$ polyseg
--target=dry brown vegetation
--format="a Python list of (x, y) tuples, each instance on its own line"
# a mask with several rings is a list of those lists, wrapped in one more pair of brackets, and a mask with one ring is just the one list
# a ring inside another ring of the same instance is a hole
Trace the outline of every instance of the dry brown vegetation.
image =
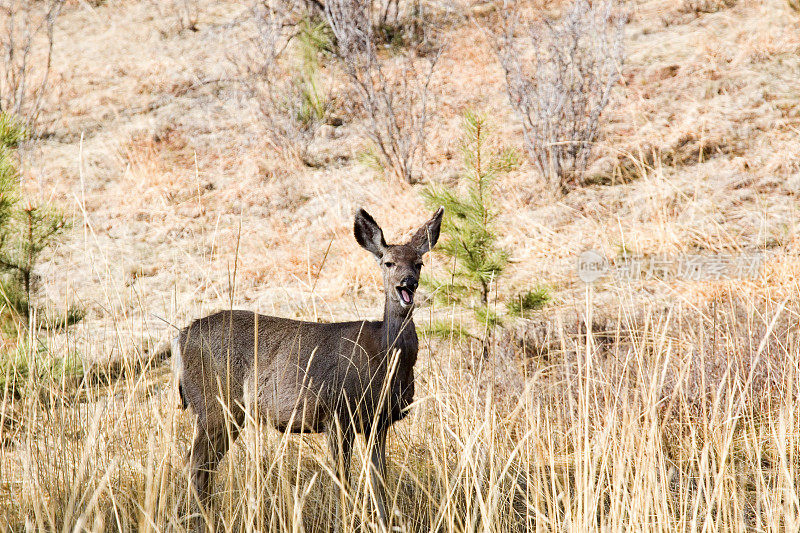
[[(508, 320), (486, 360), (478, 342), (421, 338), (416, 402), (412, 414), (389, 432), (389, 493), (397, 509), (396, 524), (410, 531), (696, 531), (797, 531), (800, 520), (800, 381), (797, 322), (800, 315), (797, 199), (800, 192), (800, 17), (786, 0), (657, 2), (627, 2), (626, 59), (603, 120), (586, 184), (555, 200), (530, 162), (496, 182), (500, 244), (513, 253), (496, 290), (500, 302), (541, 282), (551, 287), (554, 302), (528, 320)], [(269, 141), (232, 59), (254, 37), (249, 6), (239, 2), (106, 0), (66, 2), (57, 20), (48, 93), (39, 115), (47, 131), (21, 148), (24, 187), (29, 197), (55, 203), (74, 220), (69, 239), (49, 252), (39, 269), (41, 297), (57, 310), (78, 304), (88, 312), (83, 322), (65, 331), (3, 333), (1, 350), (15, 365), (33, 368), (21, 394), (4, 388), (0, 402), (0, 530), (182, 530), (186, 525), (187, 478), (182, 463), (193, 431), (190, 414), (181, 411), (165, 362), (149, 360), (156, 344), (190, 319), (230, 306), (290, 317), (327, 321), (379, 316), (382, 296), (379, 270), (352, 238), (352, 216), (358, 206), (366, 206), (396, 241), (426, 218), (419, 184), (407, 185), (362, 162), (369, 143), (363, 110), (353, 109), (354, 93), (331, 56), (319, 71), (341, 125), (323, 124), (309, 139), (310, 166)], [(247, 430), (219, 469), (216, 527), (225, 530), (326, 531), (332, 526), (331, 474), (321, 436), (285, 436), (249, 420)], [(507, 100), (504, 73), (480, 25), (492, 24), (500, 2), (422, 2), (443, 46), (430, 86), (432, 113), (419, 179), (456, 187), (459, 127), (464, 110), (477, 109), (490, 116), (503, 145), (523, 148), (522, 129)], [(577, 254), (589, 247), (613, 257), (625, 249), (637, 255), (766, 252), (765, 268), (755, 280), (700, 282), (671, 280), (583, 285), (574, 273)], [(422, 304), (415, 316), (421, 327), (435, 318), (465, 319), (463, 311)], [(348, 530), (369, 519), (370, 507), (356, 489)], [(363, 484), (363, 448), (353, 464), (355, 485)], [(82, 378), (54, 366), (78, 358)], [(443, 275), (447, 267), (434, 253), (425, 267)], [(561, 2), (535, 4), (542, 15), (559, 13)]]

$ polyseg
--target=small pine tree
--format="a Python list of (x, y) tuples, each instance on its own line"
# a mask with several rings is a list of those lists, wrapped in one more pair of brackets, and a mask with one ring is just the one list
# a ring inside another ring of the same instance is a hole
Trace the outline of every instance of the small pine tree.
[[(428, 277), (423, 280), (442, 303), (467, 306), (474, 312), (476, 320), (489, 329), (499, 324), (500, 318), (489, 305), (493, 285), (508, 263), (508, 252), (497, 244), (498, 237), (495, 227), (496, 212), (492, 206), (493, 182), (498, 175), (511, 171), (519, 165), (519, 154), (512, 149), (497, 149), (490, 142), (490, 133), (486, 116), (467, 111), (464, 117), (461, 147), (464, 159), (464, 168), (459, 181), (464, 186), (461, 193), (441, 187), (429, 187), (422, 192), (426, 201), (430, 206), (444, 206), (448, 215), (443, 222), (441, 232), (443, 238), (437, 250), (452, 260), (449, 279), (443, 280)], [(438, 325), (431, 331), (452, 333), (451, 329)]]
[[(69, 225), (62, 214), (48, 206), (36, 206), (29, 202), (20, 207), (19, 173), (14, 148), (25, 139), (25, 133), (19, 123), (6, 115), (0, 112), (0, 274), (0, 301), (18, 317), (28, 323), (36, 290), (34, 272), (39, 255), (58, 238)], [(79, 321), (83, 315), (79, 310), (69, 309), (65, 317), (55, 322), (62, 326)]]
[(40, 255), (68, 226), (62, 214), (50, 208), (27, 204), (21, 208), (15, 206), (12, 215), (0, 229), (0, 266), (5, 272), (3, 287), (7, 303), (22, 317), (27, 320), (30, 314), (35, 291), (34, 269)]

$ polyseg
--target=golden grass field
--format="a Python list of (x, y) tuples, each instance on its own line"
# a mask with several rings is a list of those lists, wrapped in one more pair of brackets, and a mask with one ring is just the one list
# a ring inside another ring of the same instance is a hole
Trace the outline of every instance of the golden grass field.
[[(528, 319), (507, 319), (486, 359), (470, 341), (421, 336), (415, 409), (389, 432), (388, 490), (401, 531), (800, 531), (800, 414), (798, 204), (800, 185), (800, 16), (786, 0), (627, 2), (626, 62), (603, 121), (605, 133), (591, 168), (600, 182), (551, 199), (533, 166), (526, 163), (496, 183), (500, 244), (511, 251), (511, 263), (495, 290), (500, 301), (539, 284), (550, 286), (553, 301)], [(25, 331), (3, 337), (3, 350), (29, 358), (75, 358), (85, 371), (78, 382), (48, 371), (32, 377), (22, 398), (3, 392), (0, 419), (0, 531), (185, 531), (188, 482), (183, 460), (192, 438), (192, 415), (181, 409), (167, 363), (149, 361), (155, 347), (174, 332), (162, 319), (180, 326), (211, 311), (233, 307), (293, 318), (328, 321), (380, 317), (383, 294), (380, 271), (352, 237), (353, 213), (363, 205), (385, 229), (389, 242), (399, 241), (430, 216), (419, 194), (425, 182), (453, 184), (461, 165), (458, 147), (461, 118), (468, 108), (488, 114), (499, 142), (522, 150), (521, 127), (508, 104), (502, 70), (484, 36), (470, 19), (490, 10), (471, 0), (431, 3), (447, 43), (432, 83), (435, 111), (421, 185), (400, 184), (357, 161), (365, 142), (360, 119), (347, 120), (334, 139), (316, 139), (311, 147), (324, 164), (311, 168), (272, 150), (235, 82), (231, 62), (248, 30), (244, 3), (206, 0), (68, 1), (57, 21), (51, 83), (42, 118), (49, 134), (22, 146), (23, 186), (30, 199), (55, 203), (72, 219), (72, 229), (39, 265), (41, 299), (57, 310), (74, 303), (87, 311), (86, 319), (65, 331)], [(333, 526), (333, 479), (323, 435), (286, 436), (249, 419), (243, 434), (218, 470), (213, 525), (219, 531), (329, 531)], [(672, 279), (586, 285), (576, 277), (577, 255), (587, 248), (615, 257), (622, 248), (639, 255), (766, 253), (764, 266), (756, 279), (695, 282)], [(364, 443), (354, 453), (352, 507), (343, 528), (357, 531), (373, 520), (365, 492)], [(436, 316), (461, 321), (465, 313), (423, 302), (414, 315), (420, 330)], [(330, 92), (347, 97), (335, 67), (324, 66), (322, 77)], [(181, 29), (177, 19), (184, 4), (197, 9), (197, 31)], [(441, 275), (447, 266), (434, 251), (424, 267)], [(538, 5), (549, 14), (561, 3)]]

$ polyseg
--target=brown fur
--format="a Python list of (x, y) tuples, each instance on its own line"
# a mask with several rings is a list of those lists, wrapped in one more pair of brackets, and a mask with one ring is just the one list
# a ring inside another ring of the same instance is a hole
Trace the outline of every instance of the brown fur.
[[(326, 324), (298, 321), (255, 314), (248, 311), (224, 311), (196, 320), (180, 332), (175, 344), (179, 385), (184, 403), (192, 407), (197, 416), (197, 431), (189, 457), (192, 483), (202, 504), (207, 504), (210, 496), (210, 476), (237, 436), (244, 419), (246, 406), (253, 405), (259, 414), (281, 431), (302, 432), (327, 432), (336, 470), (346, 491), (352, 439), (355, 433), (374, 434), (375, 444), (372, 453), (372, 468), (374, 497), (382, 524), (387, 523), (383, 489), (386, 429), (405, 416), (414, 396), (413, 367), (417, 359), (418, 341), (412, 316), (413, 304), (402, 306), (400, 289), (413, 295), (418, 283), (422, 257), (437, 241), (443, 212), (441, 208), (405, 245), (386, 245), (381, 230), (369, 214), (362, 209), (356, 215), (353, 232), (360, 245), (375, 255), (383, 270), (385, 297), (383, 321), (360, 321)], [(226, 421), (226, 412), (233, 420)]]

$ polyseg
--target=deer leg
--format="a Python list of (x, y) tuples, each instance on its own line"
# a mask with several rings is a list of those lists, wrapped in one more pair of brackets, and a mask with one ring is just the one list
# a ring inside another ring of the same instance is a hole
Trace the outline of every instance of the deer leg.
[[(191, 485), (200, 506), (200, 513), (208, 512), (211, 498), (211, 487), (212, 475), (232, 444), (238, 436), (243, 418), (243, 414), (236, 413), (236, 418), (230, 425), (223, 422), (218, 424), (198, 423), (195, 438), (187, 460), (190, 470)], [(203, 529), (196, 526), (194, 529)]]
[(341, 425), (331, 421), (327, 429), (327, 437), (336, 477), (339, 483), (338, 497), (336, 501), (336, 519), (334, 531), (341, 530), (344, 520), (344, 511), (347, 501), (347, 496), (349, 492), (350, 466), (354, 433), (351, 425), (347, 423)]
[(386, 507), (385, 481), (386, 479), (386, 444), (387, 428), (382, 424), (376, 430), (375, 440), (371, 452), (371, 464), (370, 471), (373, 501), (378, 513), (381, 530), (386, 531), (388, 527), (388, 519)]

